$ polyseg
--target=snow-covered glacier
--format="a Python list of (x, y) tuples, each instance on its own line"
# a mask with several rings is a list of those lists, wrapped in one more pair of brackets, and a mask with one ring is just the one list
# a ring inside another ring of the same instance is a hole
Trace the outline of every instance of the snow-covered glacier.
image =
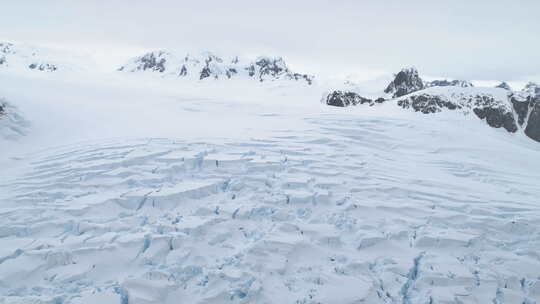
[[(284, 80), (261, 82), (244, 79), (209, 82), (194, 82), (165, 79), (129, 77), (120, 72), (98, 78), (53, 78), (31, 75), (14, 75), (0, 71), (1, 95), (29, 123), (23, 135), (0, 140), (0, 303), (68, 304), (241, 303), (540, 303), (540, 144), (523, 135), (521, 128), (514, 133), (491, 127), (476, 117), (444, 110), (426, 115), (383, 102), (372, 107), (331, 107), (319, 102), (325, 88)], [(442, 93), (452, 89), (429, 88), (427, 92)]]

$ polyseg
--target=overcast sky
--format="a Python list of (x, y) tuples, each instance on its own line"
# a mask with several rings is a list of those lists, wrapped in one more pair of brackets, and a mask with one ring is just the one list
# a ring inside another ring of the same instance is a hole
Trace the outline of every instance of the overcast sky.
[(109, 61), (124, 59), (146, 49), (169, 49), (184, 52), (196, 50), (208, 50), (224, 54), (256, 55), (260, 54), (284, 56), (291, 65), (310, 73), (341, 74), (356, 73), (366, 75), (398, 70), (404, 66), (416, 66), (422, 74), (481, 80), (513, 80), (540, 79), (540, 0), (515, 0), (389, 1), (332, 0), (212, 1), (193, 0), (189, 1), (83, 0), (22, 0), (18, 1), (3, 1), (0, 22), (0, 39), (37, 44), (43, 44), (84, 49), (96, 55), (101, 60), (109, 56)]

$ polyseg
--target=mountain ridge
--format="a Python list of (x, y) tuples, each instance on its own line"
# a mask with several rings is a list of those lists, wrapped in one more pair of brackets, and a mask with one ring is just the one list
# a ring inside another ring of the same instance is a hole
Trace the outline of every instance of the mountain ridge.
[(493, 88), (475, 87), (464, 81), (446, 82), (430, 82), (437, 85), (426, 86), (415, 68), (405, 68), (400, 71), (385, 89), (385, 95), (375, 99), (366, 98), (355, 92), (337, 90), (329, 93), (323, 97), (323, 102), (331, 106), (346, 107), (367, 104), (371, 106), (385, 102), (393, 103), (404, 109), (408, 109), (425, 114), (431, 114), (449, 110), (452, 111), (457, 110), (466, 115), (473, 114), (480, 119), (485, 121), (489, 126), (496, 128), (502, 128), (511, 133), (515, 133), (521, 130), (526, 136), (540, 143), (540, 103), (539, 86), (531, 82), (521, 91), (513, 91), (505, 81)]
[(131, 59), (125, 64), (118, 68), (119, 71), (128, 72), (142, 72), (146, 71), (162, 73), (164, 75), (171, 75), (199, 80), (210, 79), (230, 79), (238, 76), (255, 79), (261, 82), (284, 79), (287, 80), (304, 81), (310, 86), (313, 82), (315, 76), (311, 75), (292, 72), (285, 62), (282, 57), (259, 56), (255, 60), (247, 61), (242, 60), (237, 56), (225, 59), (210, 52), (203, 52), (195, 56), (188, 54), (184, 56), (178, 56), (167, 51), (161, 50), (147, 53), (141, 56), (135, 57)]

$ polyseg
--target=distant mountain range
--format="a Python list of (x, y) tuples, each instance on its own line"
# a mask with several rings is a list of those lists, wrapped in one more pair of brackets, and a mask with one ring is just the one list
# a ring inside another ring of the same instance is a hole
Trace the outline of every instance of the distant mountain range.
[[(511, 133), (522, 132), (535, 141), (540, 141), (540, 84), (530, 82), (521, 91), (514, 91), (505, 81), (492, 88), (474, 87), (470, 81), (445, 79), (428, 81), (424, 81), (416, 68), (405, 68), (395, 74), (393, 80), (382, 90), (379, 96), (367, 98), (354, 89), (340, 90), (331, 90), (322, 101), (328, 105), (340, 107), (362, 105), (372, 106), (383, 103), (393, 103), (402, 108), (428, 114), (444, 111), (453, 111), (474, 115), (483, 120), (491, 127), (504, 129)], [(151, 73), (165, 77), (186, 79), (196, 81), (239, 79), (251, 79), (259, 82), (278, 81), (289, 81), (309, 85), (314, 84), (315, 76), (292, 71), (281, 57), (260, 56), (253, 60), (245, 60), (238, 57), (223, 58), (209, 52), (203, 52), (197, 55), (179, 55), (164, 51), (154, 51), (133, 58), (117, 69), (123, 73)], [(78, 66), (78, 58), (57, 51), (7, 43), (0, 43), (0, 69), (13, 69), (19, 71), (32, 71), (48, 73), (55, 73), (61, 71), (79, 71), (85, 69)], [(6, 116), (7, 106), (0, 108), (0, 115)]]
[(180, 57), (165, 51), (148, 52), (142, 56), (134, 58), (126, 64), (119, 68), (119, 71), (130, 72), (150, 71), (172, 76), (201, 80), (208, 79), (229, 79), (239, 77), (251, 78), (261, 82), (266, 81), (282, 79), (287, 80), (302, 81), (308, 84), (312, 84), (314, 76), (306, 74), (297, 73), (290, 70), (282, 57), (267, 57), (261, 56), (252, 61), (244, 61), (236, 57), (225, 59), (208, 52), (202, 53), (198, 56), (186, 55)]

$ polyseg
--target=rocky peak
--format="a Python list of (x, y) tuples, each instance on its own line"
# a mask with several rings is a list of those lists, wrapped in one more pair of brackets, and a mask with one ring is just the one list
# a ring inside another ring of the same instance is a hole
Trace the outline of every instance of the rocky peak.
[(276, 77), (283, 73), (288, 72), (288, 69), (285, 63), (281, 57), (276, 58), (262, 57), (258, 57), (255, 63), (259, 71), (259, 79), (263, 79), (266, 76)]
[[(150, 52), (143, 55), (134, 59), (134, 66), (129, 70), (130, 72), (139, 71), (144, 71), (149, 70), (158, 72), (163, 73), (166, 69), (166, 64), (169, 59), (170, 54), (164, 51), (157, 51), (155, 52)], [(118, 70), (123, 71), (127, 66), (123, 66)]]
[(399, 73), (396, 74), (394, 79), (387, 87), (384, 91), (386, 93), (392, 94), (393, 98), (398, 97), (420, 90), (424, 89), (424, 83), (420, 77), (418, 71), (414, 67), (402, 69)]
[(504, 81), (494, 87), (499, 88), (501, 88), (506, 90), (511, 91), (512, 89), (509, 84)]

